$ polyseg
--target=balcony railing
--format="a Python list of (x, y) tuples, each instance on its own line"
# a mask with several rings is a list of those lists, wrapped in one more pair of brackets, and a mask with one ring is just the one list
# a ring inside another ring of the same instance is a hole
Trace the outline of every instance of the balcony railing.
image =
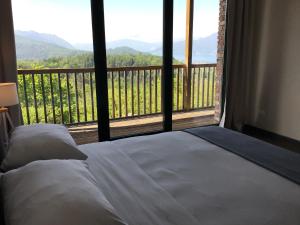
[[(86, 68), (82, 69), (50, 69), (28, 70), (18, 70), (18, 80), (19, 96), (25, 125), (26, 124), (37, 123), (41, 122), (48, 123), (54, 123), (73, 124), (93, 122), (97, 121), (96, 98), (95, 77), (94, 68)], [(108, 68), (108, 84), (109, 106), (110, 119), (118, 119), (151, 115), (161, 113), (161, 86), (162, 66), (146, 66), (144, 67), (134, 67)], [(174, 65), (173, 70), (173, 107), (174, 111), (198, 110), (214, 107), (215, 89), (216, 64), (198, 64), (192, 66), (192, 71), (190, 81), (190, 86), (185, 86), (186, 78), (186, 69), (184, 65)], [(190, 105), (187, 110), (184, 103), (185, 99), (185, 87), (190, 88)]]

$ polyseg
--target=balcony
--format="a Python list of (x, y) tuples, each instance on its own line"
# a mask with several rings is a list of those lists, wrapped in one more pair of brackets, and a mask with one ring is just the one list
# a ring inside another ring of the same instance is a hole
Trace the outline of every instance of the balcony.
[[(95, 74), (93, 68), (84, 68), (82, 69), (50, 69), (28, 70), (18, 70), (18, 81), (19, 95), (24, 122), (24, 124), (45, 123), (66, 124), (78, 144), (97, 142), (97, 120)], [(109, 115), (110, 115), (112, 136), (122, 136), (128, 134), (142, 133), (160, 130), (159, 124), (162, 119), (161, 110), (161, 86), (162, 66), (146, 66), (139, 67), (108, 68), (108, 75)], [(173, 65), (173, 126), (175, 130), (214, 123), (215, 94), (216, 88), (216, 64), (193, 64), (191, 68), (191, 77), (187, 77), (186, 65)]]

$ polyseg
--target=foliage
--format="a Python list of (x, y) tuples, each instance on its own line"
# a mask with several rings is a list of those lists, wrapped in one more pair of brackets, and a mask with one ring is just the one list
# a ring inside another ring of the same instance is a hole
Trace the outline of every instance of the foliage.
[[(89, 68), (94, 67), (94, 59), (92, 53), (82, 53), (82, 54), (63, 57), (55, 57), (47, 59), (41, 60), (18, 60), (18, 69), (34, 69), (57, 68)], [(113, 67), (136, 66), (143, 66), (158, 65), (162, 65), (162, 59), (160, 56), (156, 56), (149, 54), (139, 52), (137, 53), (126, 53), (118, 54), (114, 53), (112, 54), (108, 54), (107, 59), (107, 63), (108, 67)], [(181, 64), (181, 62), (174, 59), (174, 64)]]
[[(60, 74), (56, 73), (51, 74), (24, 74), (18, 76), (19, 93), (21, 105), (25, 123), (42, 122), (70, 123), (86, 121), (97, 121), (96, 101), (95, 73), (64, 73)], [(108, 85), (109, 107), (110, 118), (121, 118), (136, 115), (142, 115), (161, 112), (161, 70), (139, 70), (141, 71), (118, 72), (108, 73)], [(18, 61), (18, 69), (24, 69), (69, 68), (90, 68), (94, 66), (93, 59), (93, 55), (89, 53), (84, 54), (64, 57), (59, 57), (42, 60), (22, 60)], [(200, 69), (195, 71), (193, 82), (196, 84), (203, 84), (203, 86), (192, 87), (194, 105), (203, 106), (213, 104), (212, 100), (211, 102), (206, 101), (213, 96), (213, 71)], [(141, 53), (135, 54), (111, 54), (107, 56), (108, 67), (138, 66), (161, 65), (161, 57)], [(174, 110), (183, 110), (183, 70), (174, 70), (173, 78), (174, 92)], [(200, 97), (205, 94), (205, 99)]]

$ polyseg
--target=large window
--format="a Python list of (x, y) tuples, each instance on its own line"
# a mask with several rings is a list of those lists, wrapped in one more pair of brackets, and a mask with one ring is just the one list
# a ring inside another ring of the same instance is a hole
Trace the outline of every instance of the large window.
[[(218, 23), (219, 13), (219, 0), (174, 0), (173, 33), (173, 58), (168, 58), (171, 40), (167, 35), (173, 30), (169, 27), (172, 10), (167, 7), (165, 13), (166, 29), (163, 33), (163, 3), (173, 4), (170, 0), (143, 1), (137, 0), (103, 0), (104, 15), (92, 4), (99, 4), (100, 1), (80, 0), (12, 0), (18, 63), (18, 83), (21, 106), (25, 124), (40, 123), (55, 123), (67, 125), (78, 144), (98, 141), (98, 129), (105, 135), (100, 139), (105, 140), (112, 138), (152, 132), (163, 131), (168, 120), (175, 130), (215, 123), (215, 106), (217, 73), (216, 68)], [(164, 74), (163, 55), (163, 37), (165, 37), (167, 49), (165, 55), (168, 63), (173, 61), (173, 69), (167, 67), (166, 75)], [(105, 19), (101, 25), (101, 15)], [(172, 100), (172, 111), (169, 104)], [(98, 52), (93, 52), (94, 47)]]
[[(70, 130), (79, 143), (83, 143), (97, 140), (97, 124), (92, 122), (97, 121), (96, 92), (94, 66), (90, 0), (73, 1), (65, 0), (60, 1), (56, 0), (12, 0), (15, 33), (18, 73), (18, 82), (20, 99), (24, 121), (25, 124), (40, 123), (51, 123), (64, 124), (70, 127)], [(88, 132), (89, 135), (82, 136), (82, 132)], [(88, 123), (88, 127), (81, 126)]]

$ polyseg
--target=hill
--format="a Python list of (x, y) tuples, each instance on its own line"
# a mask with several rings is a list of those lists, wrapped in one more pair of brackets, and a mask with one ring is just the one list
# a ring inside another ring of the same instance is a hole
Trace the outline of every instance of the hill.
[[(73, 46), (63, 39), (54, 35), (38, 33), (33, 31), (16, 31), (16, 35), (17, 55), (18, 59), (46, 59), (54, 57), (59, 57), (82, 54), (84, 52), (92, 52), (93, 48), (92, 43), (82, 44), (76, 44)], [(107, 54), (139, 54), (141, 52), (158, 56), (162, 56), (162, 43), (151, 43), (128, 39), (123, 39), (121, 40), (113, 41), (107, 43)], [(217, 32), (207, 37), (197, 39), (193, 41), (193, 63), (212, 63), (216, 62), (217, 48)], [(173, 55), (177, 60), (184, 61), (185, 55), (185, 41), (176, 41), (173, 46)]]
[[(209, 63), (212, 62), (216, 62), (217, 48), (217, 34), (215, 33), (205, 38), (200, 38), (193, 41), (193, 52), (192, 54), (194, 63), (195, 62), (205, 62)], [(174, 42), (173, 49), (173, 54), (174, 58), (178, 59), (183, 61), (185, 57), (185, 41), (177, 41), (179, 42)], [(160, 47), (151, 52), (151, 53), (157, 55), (161, 55), (162, 53), (162, 47)]]
[[(156, 49), (162, 45), (159, 43), (150, 43), (136, 40), (128, 39), (121, 39), (119, 40), (108, 42), (106, 44), (107, 49), (113, 49), (126, 46), (127, 47), (131, 48), (137, 51), (144, 52), (148, 52), (148, 53)], [(77, 43), (79, 44), (74, 44), (74, 47), (81, 50), (86, 50), (91, 51), (93, 50), (93, 46), (92, 43)]]
[(128, 47), (117, 47), (115, 48), (111, 48), (107, 50), (107, 54), (113, 55), (128, 54), (137, 54), (142, 53), (132, 48)]
[[(86, 52), (81, 54), (61, 57), (54, 57), (46, 59), (34, 60), (18, 60), (18, 69), (32, 69), (55, 68), (89, 68), (94, 67), (94, 62), (93, 53), (89, 52)], [(107, 58), (107, 63), (108, 67), (138, 66), (162, 65), (162, 59), (160, 56), (156, 56), (149, 54), (140, 52), (136, 52), (137, 51), (131, 49), (127, 49), (127, 51), (132, 51), (137, 53), (122, 53), (118, 54), (115, 52), (111, 55), (108, 51)], [(174, 59), (174, 64), (180, 64), (180, 62)]]
[(52, 34), (40, 33), (33, 31), (21, 31), (17, 30), (16, 29), (15, 34), (21, 37), (27, 38), (33, 40), (41, 42), (44, 42), (55, 45), (65, 48), (74, 50), (75, 48), (70, 43), (63, 39), (57, 36)]
[(16, 48), (17, 58), (20, 59), (45, 59), (53, 57), (74, 55), (75, 54), (80, 54), (83, 52), (78, 50), (73, 50), (66, 48), (61, 47), (57, 45), (44, 42), (35, 40), (17, 35), (15, 35), (16, 44)]
[[(16, 31), (15, 34), (17, 54), (17, 58), (19, 59), (38, 60), (47, 59), (55, 57), (63, 57), (73, 55), (77, 55), (86, 52), (81, 50), (76, 49), (70, 44), (66, 41), (54, 35), (47, 34), (43, 34), (31, 31)], [(110, 48), (107, 50), (107, 54), (110, 55), (135, 54), (140, 54), (141, 52), (129, 47), (125, 46)]]
[[(193, 42), (193, 60), (195, 63), (198, 62), (212, 63), (216, 62), (217, 48), (217, 33), (212, 34), (212, 35), (202, 38), (195, 39)], [(112, 49), (126, 46), (135, 50), (141, 52), (149, 53), (154, 55), (161, 56), (162, 54), (162, 43), (151, 43), (128, 39), (119, 40), (107, 43), (107, 48)], [(174, 57), (178, 60), (183, 61), (185, 57), (185, 41), (176, 41), (173, 45), (173, 53)], [(86, 44), (76, 44), (75, 47), (82, 50), (92, 50), (93, 48), (92, 44), (84, 43)]]
[(109, 42), (107, 44), (107, 48), (115, 48), (124, 46), (129, 47), (138, 51), (143, 52), (148, 52), (148, 53), (154, 50), (160, 46), (161, 46), (161, 43), (150, 43), (136, 40), (126, 39), (122, 39), (120, 40)]

